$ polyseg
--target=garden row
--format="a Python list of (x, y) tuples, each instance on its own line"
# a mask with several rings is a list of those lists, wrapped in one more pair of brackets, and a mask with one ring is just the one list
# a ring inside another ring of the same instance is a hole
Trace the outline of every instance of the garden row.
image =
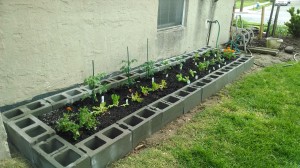
[[(194, 77), (187, 81), (175, 82), (174, 79), (180, 81), (178, 77), (180, 73), (184, 76), (188, 75), (193, 62), (196, 54), (203, 55), (209, 49), (205, 48), (192, 53), (180, 56), (180, 59), (172, 58), (167, 60), (171, 63), (167, 65), (161, 61), (154, 64), (156, 73), (149, 79), (146, 72), (140, 69), (136, 69), (129, 73), (132, 78), (138, 82), (133, 85), (121, 86), (129, 81), (127, 74), (120, 74), (111, 78), (103, 79), (101, 83), (106, 83), (109, 88), (108, 92), (100, 94), (95, 87), (85, 86), (73, 89), (17, 108), (3, 113), (3, 117), (9, 140), (25, 156), (37, 167), (104, 167), (113, 161), (118, 159), (124, 156), (132, 150), (139, 142), (160, 129), (165, 125), (179, 116), (185, 113), (208, 97), (215, 93), (227, 84), (231, 82), (244, 71), (249, 69), (253, 63), (253, 57), (240, 57), (233, 61), (224, 62), (221, 66), (217, 64), (212, 69), (210, 73), (207, 68), (205, 73), (201, 74), (198, 70), (199, 79)], [(101, 122), (102, 126), (95, 126), (96, 129), (87, 130), (83, 129), (78, 131), (87, 132), (92, 132), (87, 134), (78, 141), (74, 141), (74, 134), (68, 133), (64, 135), (71, 137), (70, 139), (61, 137), (54, 125), (63, 118), (62, 112), (78, 114), (86, 107), (87, 111), (91, 111), (96, 104), (101, 105), (104, 101), (108, 104), (106, 113), (101, 113), (97, 118), (105, 118), (105, 115), (110, 116), (115, 113), (122, 114), (118, 117), (113, 115), (112, 120), (114, 124), (105, 124), (105, 120)], [(141, 98), (145, 101), (141, 102), (132, 101), (132, 97), (136, 92), (142, 95), (141, 86), (147, 87), (151, 93)], [(124, 107), (108, 106), (116, 104), (111, 100), (100, 100), (104, 98), (108, 99), (117, 93), (122, 97), (119, 104), (131, 104)], [(153, 82), (162, 86), (162, 79), (165, 79), (167, 88), (158, 87), (157, 91), (153, 91)], [(47, 119), (47, 114), (51, 116), (51, 122), (46, 124), (40, 120)], [(163, 71), (171, 66), (178, 67), (164, 73)], [(180, 68), (183, 61), (186, 68)], [(179, 85), (173, 87), (173, 83), (182, 83)], [(120, 91), (125, 89), (126, 91), (123, 96)], [(199, 63), (194, 65), (198, 67)], [(203, 58), (199, 57), (203, 62)]]

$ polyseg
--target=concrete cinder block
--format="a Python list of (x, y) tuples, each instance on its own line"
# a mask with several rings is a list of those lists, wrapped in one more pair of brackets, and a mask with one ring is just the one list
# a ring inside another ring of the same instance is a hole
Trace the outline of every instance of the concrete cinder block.
[(7, 133), (9, 141), (10, 142), (28, 159), (33, 163), (32, 146), (38, 143), (47, 139), (55, 134), (55, 131), (51, 128), (42, 122), (34, 116), (30, 114), (29, 114), (25, 117), (21, 118), (17, 120), (11, 121), (7, 123)]
[(73, 103), (80, 100), (85, 97), (89, 94), (88, 91), (80, 88), (73, 88), (75, 89), (71, 89), (62, 93), (63, 94), (68, 96), (71, 104), (72, 103)]
[(133, 149), (132, 146), (132, 136), (130, 131), (122, 128), (118, 125), (114, 124), (82, 141), (76, 144), (75, 146), (85, 152), (91, 159), (91, 166), (94, 168), (101, 168), (105, 167), (111, 163), (112, 162), (123, 157)]
[(44, 98), (44, 100), (51, 104), (52, 108), (52, 110), (55, 110), (66, 105), (66, 104), (71, 102), (71, 97), (67, 95), (64, 93), (60, 93), (46, 98)]
[(33, 155), (34, 165), (37, 167), (57, 168), (60, 167), (70, 167), (79, 168), (83, 167), (86, 168), (90, 168), (91, 164), (90, 159), (87, 154), (84, 153), (78, 149), (68, 142), (56, 135), (52, 137), (33, 146)]
[(190, 110), (196, 106), (201, 103), (202, 99), (202, 88), (198, 87), (188, 86), (186, 86), (184, 87), (178, 91), (173, 94), (179, 97), (183, 100), (184, 112), (185, 113), (189, 112)]
[(150, 127), (150, 134), (152, 134), (156, 132), (162, 128), (162, 117), (163, 115), (161, 111), (156, 111), (158, 110), (147, 108), (149, 107), (145, 107), (141, 109), (133, 113), (133, 114), (137, 116), (145, 119), (149, 121)]
[(206, 79), (201, 79), (196, 82), (195, 82), (191, 85), (194, 87), (202, 88), (202, 92), (201, 101), (205, 101), (204, 100), (217, 92), (217, 88), (216, 81), (209, 78), (204, 78)]
[(209, 77), (214, 80), (215, 80), (216, 84), (216, 90), (218, 91), (222, 89), (228, 82), (228, 74), (224, 72), (220, 71), (217, 71), (212, 74), (207, 77)]
[(0, 113), (2, 114), (2, 118), (5, 126), (6, 128), (6, 123), (10, 121), (16, 120), (25, 116), (28, 114), (28, 109), (23, 106), (19, 106), (21, 107), (18, 107), (14, 109)]
[(151, 109), (156, 109), (156, 110), (161, 112), (162, 114), (162, 124), (164, 125), (172, 121), (183, 114), (183, 109), (184, 109), (183, 105), (183, 101), (180, 98), (170, 95), (153, 102), (147, 106)]
[(146, 119), (144, 119), (133, 114), (130, 115), (118, 121), (117, 123), (121, 128), (130, 130), (132, 133), (132, 145), (133, 147), (137, 146), (139, 142), (140, 142), (151, 135), (151, 128), (150, 121)]

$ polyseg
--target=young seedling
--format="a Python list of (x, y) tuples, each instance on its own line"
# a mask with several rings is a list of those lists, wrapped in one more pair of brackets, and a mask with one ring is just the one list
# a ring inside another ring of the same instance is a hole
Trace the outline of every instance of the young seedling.
[(160, 90), (162, 90), (166, 88), (167, 88), (167, 84), (166, 80), (162, 80), (159, 86)]
[(181, 82), (188, 83), (189, 81), (189, 76), (187, 76), (183, 77), (182, 74), (177, 74), (176, 76), (178, 81)]
[(146, 86), (144, 87), (145, 86), (140, 86), (142, 94), (145, 96), (148, 96), (149, 92), (153, 90), (152, 89)]
[(94, 106), (93, 109), (93, 114), (97, 116), (98, 115), (100, 115), (104, 113), (108, 110), (108, 107), (106, 106), (106, 102), (102, 102), (102, 104), (101, 102), (99, 106)]
[(195, 77), (196, 71), (194, 71), (191, 69), (190, 68), (189, 73), (192, 77)]
[(152, 82), (152, 86), (151, 91), (155, 91), (159, 89), (160, 89), (160, 85), (155, 82)]
[(167, 71), (172, 68), (171, 67), (169, 64), (169, 61), (168, 60), (164, 60), (163, 62), (162, 60), (162, 64), (166, 67), (165, 68), (163, 72), (165, 73), (163, 74), (167, 74)]
[(95, 116), (91, 113), (87, 107), (84, 107), (79, 109), (79, 123), (80, 127), (84, 127), (89, 130), (91, 129), (95, 129), (94, 130), (98, 127), (96, 127), (98, 123), (98, 121), (97, 121)]
[(149, 78), (153, 76), (155, 72), (154, 67), (154, 61), (149, 61), (149, 47), (148, 38), (147, 40), (147, 61), (142, 65), (143, 69), (146, 73), (146, 77)]
[[(98, 101), (97, 98), (96, 94), (98, 93), (101, 94), (106, 92), (107, 90), (107, 85), (101, 83), (101, 80), (107, 75), (104, 73), (100, 73), (95, 76), (91, 76), (87, 78), (84, 80), (84, 84), (86, 84), (92, 89), (92, 93), (91, 95), (94, 101)], [(96, 89), (97, 87), (97, 91)]]
[(193, 59), (195, 63), (199, 61), (200, 56), (198, 52), (196, 52), (193, 57)]
[(143, 101), (143, 98), (141, 98), (139, 93), (137, 92), (135, 92), (135, 93), (131, 95), (131, 97), (132, 101), (140, 103)]
[(130, 60), (129, 55), (129, 51), (127, 46), (127, 60), (122, 60), (123, 65), (124, 64), (120, 69), (124, 74), (125, 72), (125, 74), (127, 78), (127, 85), (130, 86), (135, 83), (134, 82), (134, 81), (131, 77), (131, 64), (135, 62), (137, 62), (137, 60), (135, 59)]
[(206, 58), (210, 57), (211, 51), (208, 51), (202, 55), (204, 56), (202, 57)]
[(108, 108), (117, 107), (119, 106), (119, 102), (120, 96), (115, 94), (113, 94), (112, 93), (111, 98), (113, 102), (113, 104), (108, 106)]
[(176, 59), (179, 63), (179, 67), (181, 71), (183, 67), (183, 62), (185, 62), (184, 58), (180, 56), (181, 57), (176, 57)]
[(70, 120), (70, 115), (66, 114), (63, 114), (63, 117), (58, 120), (56, 127), (58, 131), (65, 132), (71, 132), (73, 135), (73, 139), (76, 140), (80, 135), (80, 131), (79, 133), (80, 126), (74, 122)]
[(210, 60), (209, 63), (210, 65), (214, 66), (216, 63), (216, 59), (214, 58)]

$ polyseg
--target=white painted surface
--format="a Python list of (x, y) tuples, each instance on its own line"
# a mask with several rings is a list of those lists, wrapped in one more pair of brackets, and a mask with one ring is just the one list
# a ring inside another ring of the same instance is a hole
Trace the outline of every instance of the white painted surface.
[[(129, 47), (131, 58), (139, 60), (134, 66), (141, 64), (146, 60), (146, 39), (149, 38), (149, 47), (150, 59), (155, 60), (187, 52), (206, 46), (206, 39), (208, 30), (205, 25), (205, 19), (219, 19), (222, 29), (219, 43), (223, 43), (228, 40), (230, 23), (234, 0), (219, 0), (215, 9), (212, 1), (198, 0), (186, 0), (186, 6), (185, 21), (183, 26), (172, 29), (157, 31), (157, 22), (158, 0), (87, 0), (83, 1), (75, 0), (28, 0), (24, 1), (16, 0), (0, 0), (0, 106), (11, 104), (24, 100), (28, 100), (37, 95), (70, 86), (81, 82), (92, 73), (91, 60), (95, 60), (95, 72), (112, 72), (118, 70), (121, 66), (121, 60), (126, 58), (126, 47)], [(216, 32), (213, 28), (212, 45), (214, 41)]]

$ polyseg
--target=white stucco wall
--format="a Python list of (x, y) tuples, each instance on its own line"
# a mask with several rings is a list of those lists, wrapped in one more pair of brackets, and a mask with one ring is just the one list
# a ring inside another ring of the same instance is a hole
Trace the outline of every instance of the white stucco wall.
[[(95, 71), (109, 73), (120, 69), (121, 60), (126, 58), (126, 47), (129, 47), (131, 58), (139, 59), (136, 65), (144, 63), (146, 56), (146, 39), (149, 38), (150, 52), (150, 58), (154, 60), (188, 52), (205, 46), (208, 29), (205, 26), (205, 20), (209, 18), (219, 19), (222, 27), (220, 42), (222, 43), (228, 40), (230, 23), (234, 0), (220, 0), (216, 3), (215, 10), (211, 8), (214, 4), (212, 0), (186, 0), (185, 25), (180, 28), (158, 31), (157, 22), (158, 0), (87, 0), (83, 1), (77, 0), (0, 0), (0, 107), (25, 100), (29, 100), (36, 95), (60, 89), (81, 82), (92, 73), (91, 60), (95, 60)], [(214, 33), (210, 42), (214, 42)]]

